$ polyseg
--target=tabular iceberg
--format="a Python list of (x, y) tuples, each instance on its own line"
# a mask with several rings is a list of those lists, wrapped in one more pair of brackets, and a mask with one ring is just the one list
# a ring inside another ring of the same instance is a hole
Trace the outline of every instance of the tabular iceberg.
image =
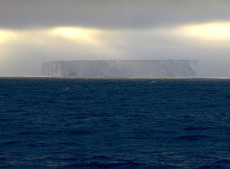
[(156, 77), (196, 77), (196, 70), (197, 60), (79, 60), (77, 61), (54, 61), (44, 62), (42, 65), (42, 72), (44, 76), (65, 77), (71, 76), (80, 77), (115, 77), (113, 78), (120, 77), (135, 77), (139, 78)]

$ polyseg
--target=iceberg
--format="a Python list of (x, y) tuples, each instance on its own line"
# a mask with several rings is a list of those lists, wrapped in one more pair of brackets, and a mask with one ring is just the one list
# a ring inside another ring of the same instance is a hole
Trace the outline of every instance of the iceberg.
[(113, 78), (128, 77), (140, 78), (163, 77), (196, 77), (196, 72), (197, 60), (77, 60), (75, 61), (53, 61), (43, 62), (42, 67), (42, 72), (43, 76), (62, 77), (71, 77), (69, 76), (78, 77), (109, 77)]

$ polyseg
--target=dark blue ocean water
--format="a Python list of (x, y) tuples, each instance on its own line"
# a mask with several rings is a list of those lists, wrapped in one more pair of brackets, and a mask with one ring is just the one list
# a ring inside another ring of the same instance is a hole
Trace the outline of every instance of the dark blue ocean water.
[(0, 78), (0, 169), (58, 169), (65, 168), (69, 169), (80, 168), (110, 168), (114, 169), (133, 168), (143, 169), (148, 168), (205, 168), (230, 168), (230, 80), (226, 79), (157, 79), (157, 83), (149, 83), (152, 79), (93, 79), (37, 78)]

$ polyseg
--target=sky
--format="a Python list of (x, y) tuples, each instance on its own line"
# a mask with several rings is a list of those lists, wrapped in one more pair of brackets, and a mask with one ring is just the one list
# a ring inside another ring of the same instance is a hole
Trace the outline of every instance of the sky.
[(198, 60), (197, 71), (197, 77), (230, 77), (230, 0), (0, 0), (0, 76), (41, 76), (41, 63), (45, 61), (62, 60), (107, 60), (148, 59), (165, 60), (169, 59), (188, 60)]

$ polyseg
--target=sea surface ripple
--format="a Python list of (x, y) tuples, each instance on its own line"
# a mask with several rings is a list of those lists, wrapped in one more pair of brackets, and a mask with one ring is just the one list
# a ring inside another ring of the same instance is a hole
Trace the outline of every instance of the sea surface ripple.
[(140, 169), (191, 168), (199, 169), (230, 168), (230, 79), (154, 79), (155, 83), (151, 83), (151, 79), (87, 79), (65, 78), (0, 78), (0, 169), (58, 169), (65, 168), (69, 169), (80, 168), (109, 168), (113, 169), (134, 168)]

